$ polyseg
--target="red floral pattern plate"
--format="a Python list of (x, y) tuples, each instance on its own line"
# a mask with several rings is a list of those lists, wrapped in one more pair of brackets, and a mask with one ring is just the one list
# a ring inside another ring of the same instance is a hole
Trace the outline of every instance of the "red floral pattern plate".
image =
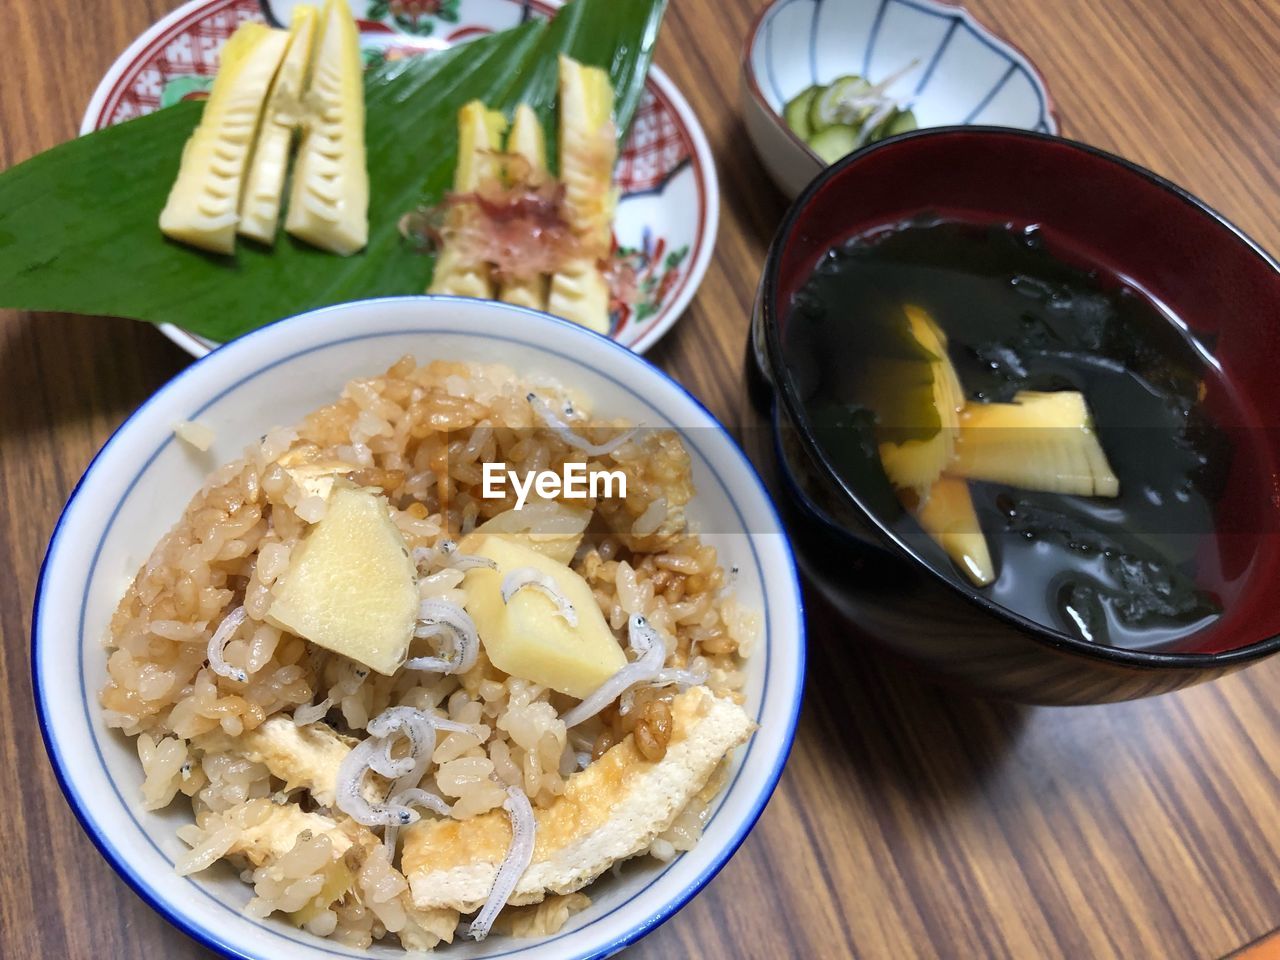
[[(636, 301), (613, 315), (612, 337), (636, 352), (644, 352), (670, 328), (687, 307), (706, 270), (714, 246), (719, 214), (719, 189), (714, 165), (704, 132), (682, 94), (656, 66), (647, 79), (644, 94), (615, 174), (622, 194), (614, 224), (619, 254), (631, 260), (638, 277)], [(240, 23), (251, 20), (288, 24), (294, 0), (192, 0), (152, 26), (117, 59), (99, 84), (81, 124), (82, 134), (136, 117), (206, 91), (217, 68), (220, 47)], [(428, 53), (518, 24), (527, 18), (549, 16), (558, 4), (541, 0), (349, 0), (359, 23), (367, 61)], [(217, 344), (167, 323), (160, 330), (193, 356), (203, 356)]]

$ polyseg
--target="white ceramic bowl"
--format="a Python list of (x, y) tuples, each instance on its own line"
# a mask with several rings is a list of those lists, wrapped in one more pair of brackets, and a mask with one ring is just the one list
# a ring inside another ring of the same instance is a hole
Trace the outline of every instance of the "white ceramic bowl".
[[(280, 960), (367, 956), (404, 957), (388, 946), (361, 953), (312, 936), (280, 921), (251, 919), (241, 912), (251, 892), (224, 864), (187, 879), (174, 874), (174, 858), (186, 849), (174, 831), (191, 816), (180, 801), (163, 813), (140, 808), (141, 771), (133, 741), (104, 727), (96, 699), (107, 665), (101, 639), (127, 582), (214, 466), (232, 459), (273, 425), (292, 423), (333, 398), (351, 377), (379, 373), (406, 352), (418, 357), (500, 361), (531, 377), (551, 376), (584, 392), (598, 414), (679, 428), (691, 455), (698, 492), (689, 514), (717, 547), (726, 566), (737, 565), (736, 592), (763, 613), (763, 635), (748, 665), (747, 706), (760, 728), (736, 758), (730, 784), (718, 800), (700, 845), (666, 865), (645, 857), (589, 889), (593, 904), (551, 939), (524, 941), (498, 937), (441, 948), (441, 957), (579, 958), (607, 956), (659, 925), (706, 884), (745, 838), (775, 787), (793, 737), (803, 681), (804, 624), (791, 550), (767, 494), (743, 453), (698, 401), (660, 371), (614, 342), (559, 319), (503, 304), (449, 298), (411, 297), (348, 303), (282, 321), (233, 341), (184, 370), (129, 418), (94, 459), (65, 508), (46, 555), (37, 594), (33, 631), (33, 669), (38, 717), (55, 771), (73, 809), (96, 846), (140, 896), (189, 935), (228, 956)], [(200, 455), (172, 437), (172, 425), (179, 420), (199, 420), (217, 430), (210, 453)]]
[[(639, 292), (635, 303), (615, 314), (611, 337), (638, 353), (646, 351), (672, 327), (689, 305), (709, 265), (718, 232), (720, 196), (715, 163), (703, 129), (684, 96), (660, 68), (652, 67), (614, 175), (621, 194), (614, 220), (614, 237), (619, 247), (634, 250)], [(82, 134), (139, 116), (209, 89), (218, 65), (221, 45), (243, 21), (263, 21), (286, 26), (299, 0), (191, 0), (147, 28), (113, 63), (98, 85), (80, 125)], [(520, 23), (528, 16), (550, 17), (561, 4), (559, 0), (459, 0), (432, 13), (424, 3), (421, 13), (399, 13), (383, 0), (349, 0), (359, 23), (362, 47), (370, 60), (434, 52)], [(201, 357), (218, 344), (167, 322), (158, 326), (162, 333), (194, 357)]]
[(919, 65), (892, 85), (889, 93), (911, 101), (920, 127), (972, 124), (1012, 127), (1057, 134), (1058, 122), (1044, 78), (1026, 56), (958, 5), (942, 0), (775, 0), (761, 10), (748, 33), (742, 56), (741, 98), (746, 128), (756, 151), (776, 185), (792, 199), (826, 166), (822, 160), (786, 123), (781, 113), (787, 102), (811, 85), (827, 83), (841, 75), (858, 74), (876, 83), (915, 61)]

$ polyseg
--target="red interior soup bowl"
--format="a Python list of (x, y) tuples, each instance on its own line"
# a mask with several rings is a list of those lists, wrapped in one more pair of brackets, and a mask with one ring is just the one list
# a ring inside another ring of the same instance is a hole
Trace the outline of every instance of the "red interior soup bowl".
[[(1070, 704), (1127, 699), (1165, 692), (1238, 669), (1280, 648), (1280, 451), (1280, 264), (1223, 217), (1175, 185), (1117, 156), (1053, 136), (995, 128), (927, 129), (869, 146), (827, 169), (794, 203), (773, 242), (758, 297), (748, 361), (756, 397), (773, 415), (778, 472), (789, 522), (808, 576), (865, 638), (980, 692), (1031, 702)], [(1064, 497), (1058, 514), (963, 474), (995, 559), (995, 582), (979, 587), (919, 525), (889, 483), (878, 456), (886, 436), (862, 445), (875, 469), (856, 469), (838, 442), (846, 423), (812, 400), (820, 391), (853, 393), (864, 366), (857, 345), (882, 287), (896, 304), (911, 296), (913, 277), (927, 277), (918, 307), (971, 317), (957, 328), (937, 319), (969, 404), (1010, 401), (973, 383), (1025, 383), (1032, 390), (1077, 390), (1089, 401), (1093, 430), (1120, 481), (1115, 499)], [(1025, 245), (1061, 270), (1053, 281), (999, 262), (976, 280), (946, 258), (947, 229), (989, 244)], [(1010, 318), (1013, 359), (964, 336), (992, 318), (997, 301)], [(913, 261), (881, 267), (867, 260), (910, 248)], [(1020, 316), (1011, 291), (1021, 283), (1035, 302)], [(1189, 464), (1185, 480), (1162, 475), (1168, 464)], [(1089, 326), (1091, 296), (1101, 305), (1096, 328)], [(1071, 370), (1102, 370), (1096, 382)], [(1124, 378), (1125, 389), (1096, 386)], [(1060, 277), (1081, 277), (1079, 290)]]

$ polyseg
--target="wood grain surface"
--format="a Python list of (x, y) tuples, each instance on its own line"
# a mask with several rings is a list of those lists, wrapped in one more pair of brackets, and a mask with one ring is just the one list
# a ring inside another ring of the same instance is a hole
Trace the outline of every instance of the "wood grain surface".
[[(630, 952), (633, 957), (1038, 957), (1211, 958), (1230, 954), (1280, 926), (1280, 659), (1223, 681), (1150, 701), (1092, 708), (1030, 709), (965, 699), (877, 660), (811, 596), (810, 677), (798, 740), (780, 786), (756, 830), (720, 876), (682, 912)], [(0, 312), (0, 684), (0, 958), (182, 958), (208, 955), (152, 912), (115, 875), (76, 824), (56, 785), (33, 721), (28, 639), (37, 570), (59, 510), (93, 453), (125, 416), (189, 361), (150, 328), (120, 320)], [(1274, 252), (1280, 248), (1280, 0), (970, 0), (972, 11), (1018, 43), (1047, 75), (1067, 134), (1123, 154), (1190, 188)], [(748, 317), (765, 249), (785, 207), (754, 161), (737, 109), (739, 49), (759, 0), (673, 0), (657, 55), (701, 116), (718, 159), (725, 199), (717, 255), (690, 313), (651, 355), (744, 435), (754, 422), (740, 372)], [(8, 166), (72, 136), (96, 82), (119, 52), (176, 0), (5, 0), (0, 75), (0, 166)], [(1252, 948), (1251, 960), (1277, 955), (1266, 945)]]

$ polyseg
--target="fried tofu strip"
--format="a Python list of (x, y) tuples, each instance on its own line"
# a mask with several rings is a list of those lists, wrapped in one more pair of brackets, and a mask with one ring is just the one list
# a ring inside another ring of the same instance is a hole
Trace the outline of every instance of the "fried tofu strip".
[[(242, 831), (227, 856), (240, 855), (255, 867), (274, 864), (290, 852), (304, 831), (314, 837), (328, 836), (334, 856), (324, 869), (325, 881), (320, 893), (302, 909), (286, 915), (299, 927), (336, 901), (350, 894), (360, 897), (358, 878), (362, 864), (381, 842), (371, 831), (348, 818), (339, 821), (320, 814), (302, 811), (295, 803), (272, 805), (265, 818)], [(406, 890), (399, 895), (405, 915), (405, 925), (397, 932), (404, 947), (410, 950), (430, 950), (442, 941), (451, 941), (459, 921), (458, 911), (446, 909), (418, 909)]]
[(335, 803), (338, 769), (353, 744), (321, 722), (298, 726), (287, 716), (273, 716), (255, 729), (232, 738), (218, 731), (198, 739), (197, 744), (208, 752), (231, 751), (251, 761), (265, 765), (272, 775), (286, 782), (286, 789), (306, 788), (321, 806), (333, 807)]
[[(549, 807), (536, 810), (535, 855), (509, 902), (516, 905), (540, 902), (548, 893), (566, 894), (584, 887), (617, 861), (644, 853), (711, 778), (721, 760), (749, 737), (756, 724), (731, 700), (718, 698), (705, 687), (693, 687), (673, 700), (673, 734), (663, 759), (653, 763), (642, 758), (630, 735), (568, 781), (564, 794)], [(401, 871), (408, 877), (414, 903), (421, 908), (453, 908), (467, 914), (484, 903), (512, 838), (509, 819), (502, 810), (496, 810), (471, 819), (423, 821), (405, 833)]]

